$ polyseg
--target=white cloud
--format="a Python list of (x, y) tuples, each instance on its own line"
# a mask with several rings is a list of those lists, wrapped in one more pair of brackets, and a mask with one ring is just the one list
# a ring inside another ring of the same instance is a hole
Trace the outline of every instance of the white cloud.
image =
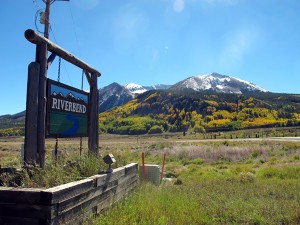
[(184, 0), (174, 0), (173, 7), (174, 11), (178, 13), (179, 13), (183, 11), (185, 7), (185, 3)]

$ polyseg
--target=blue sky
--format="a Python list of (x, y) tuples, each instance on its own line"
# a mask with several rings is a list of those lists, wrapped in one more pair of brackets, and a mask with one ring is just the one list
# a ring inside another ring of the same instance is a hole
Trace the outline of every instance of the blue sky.
[[(300, 93), (300, 0), (113, 0), (70, 0), (70, 2), (56, 1), (51, 6), (50, 22), (52, 29), (49, 36), (51, 40), (100, 71), (102, 75), (98, 80), (101, 88), (113, 82), (117, 82), (123, 85), (132, 82), (143, 85), (162, 84), (173, 84), (190, 76), (205, 74), (216, 72), (246, 80), (256, 84), (272, 92), (289, 93)], [(24, 31), (29, 28), (36, 30), (35, 23), (35, 14), (40, 9), (44, 9), (45, 5), (42, 0), (24, 0), (20, 1), (0, 0), (1, 45), (0, 56), (1, 85), (0, 90), (0, 115), (17, 113), (25, 109), (26, 99), (27, 72), (28, 64), (35, 60), (35, 46), (27, 41), (24, 37)], [(61, 82), (77, 88), (81, 88), (81, 70), (63, 60), (61, 68)], [(56, 80), (58, 71), (57, 58), (48, 71), (49, 78)], [(43, 32), (43, 27), (37, 20), (37, 28)], [(83, 89), (88, 89), (88, 85), (85, 80)]]

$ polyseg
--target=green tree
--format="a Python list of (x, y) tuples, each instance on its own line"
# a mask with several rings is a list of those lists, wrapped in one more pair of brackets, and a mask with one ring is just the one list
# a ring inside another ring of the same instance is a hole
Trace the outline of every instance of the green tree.
[(197, 133), (206, 133), (205, 128), (203, 126), (196, 124), (193, 129), (194, 132)]
[(159, 134), (163, 133), (163, 129), (164, 130), (162, 126), (155, 125), (149, 129), (148, 133), (151, 134)]
[(129, 129), (129, 134), (134, 135), (146, 134), (147, 132), (146, 128), (145, 127), (145, 126), (138, 124), (134, 125)]

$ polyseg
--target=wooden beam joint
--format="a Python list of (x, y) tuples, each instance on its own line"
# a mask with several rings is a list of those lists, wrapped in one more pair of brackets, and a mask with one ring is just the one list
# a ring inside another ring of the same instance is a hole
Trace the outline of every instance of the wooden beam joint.
[(25, 31), (25, 38), (32, 43), (39, 45), (44, 43), (47, 44), (47, 50), (59, 56), (65, 60), (77, 66), (82, 69), (87, 71), (92, 74), (98, 74), (98, 77), (101, 77), (101, 73), (80, 59), (76, 57), (64, 49), (52, 42), (46, 38), (37, 33), (33, 30), (29, 29)]

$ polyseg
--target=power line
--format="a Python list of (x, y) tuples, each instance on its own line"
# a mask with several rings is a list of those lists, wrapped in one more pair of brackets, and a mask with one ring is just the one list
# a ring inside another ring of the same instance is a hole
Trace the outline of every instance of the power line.
[(76, 43), (78, 52), (79, 52), (79, 56), (81, 57), (81, 52), (79, 46), (78, 36), (77, 35), (75, 22), (72, 11), (70, 4), (69, 5), (69, 10), (70, 12), (73, 25), (73, 28), (75, 36)]
[(37, 10), (37, 11), (35, 15), (35, 25), (36, 29), (39, 33), (43, 33), (44, 32), (40, 31), (37, 25), (38, 15), (43, 11), (41, 9)]
[[(67, 69), (66, 65), (64, 61), (62, 61), (63, 63), (62, 62), (65, 71), (67, 75), (69, 81), (71, 85), (72, 87), (73, 85), (73, 84), (69, 75), (69, 73)], [(58, 42), (56, 38), (53, 30), (51, 24), (50, 25), (50, 30), (52, 34), (56, 44), (58, 44)]]

